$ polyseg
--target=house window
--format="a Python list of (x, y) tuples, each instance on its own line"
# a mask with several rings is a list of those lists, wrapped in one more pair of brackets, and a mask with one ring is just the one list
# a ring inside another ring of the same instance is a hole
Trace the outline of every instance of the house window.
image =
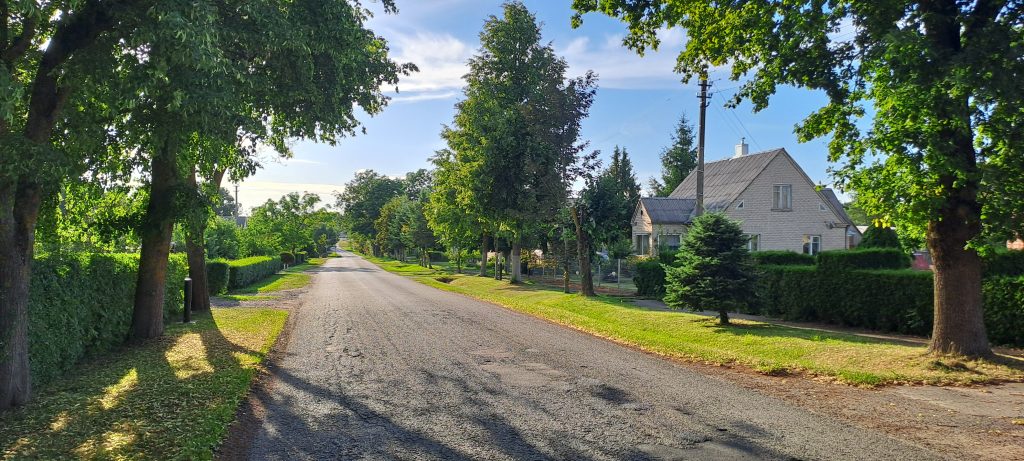
[(650, 234), (638, 234), (633, 238), (635, 239), (634, 246), (635, 254), (641, 255), (645, 255), (650, 254)]
[(792, 186), (789, 184), (777, 184), (773, 186), (773, 210), (785, 210), (787, 211), (792, 210)]
[(803, 239), (803, 254), (815, 255), (820, 252), (821, 242), (821, 237), (817, 235), (805, 235)]
[(748, 251), (754, 252), (759, 250), (759, 234), (744, 234), (748, 238), (747, 247)]
[(681, 238), (680, 234), (661, 234), (658, 238), (658, 242), (659, 248), (665, 248), (672, 251), (679, 250)]
[(744, 203), (743, 201), (739, 201), (736, 206), (736, 209), (743, 209), (744, 207)]
[(827, 208), (825, 204), (821, 203), (819, 203), (819, 210), (822, 211), (827, 211)]

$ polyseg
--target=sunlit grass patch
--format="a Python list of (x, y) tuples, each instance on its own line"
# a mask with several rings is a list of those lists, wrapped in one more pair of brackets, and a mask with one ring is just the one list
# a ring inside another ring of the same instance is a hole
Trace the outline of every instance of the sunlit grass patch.
[(196, 314), (194, 325), (170, 324), (164, 337), (136, 347), (130, 347), (83, 363), (65, 378), (38, 389), (34, 401), (20, 409), (0, 414), (0, 459), (211, 459), (214, 448), (219, 444), (263, 359), (283, 327), (287, 312), (272, 309), (216, 308), (210, 312)]
[(924, 346), (910, 345), (854, 335), (734, 319), (732, 325), (719, 325), (717, 319), (685, 312), (642, 309), (624, 299), (611, 297), (587, 298), (536, 285), (515, 285), (487, 278), (455, 274), (447, 284), (437, 280), (438, 272), (426, 273), (409, 269), (393, 261), (382, 262), (369, 258), (386, 270), (409, 276), (426, 285), (471, 296), (633, 346), (674, 358), (718, 364), (737, 364), (771, 376), (801, 373), (830, 378), (845, 383), (867, 386), (901, 383), (960, 384), (1024, 381), (1024, 359), (1003, 356), (996, 361), (941, 359), (927, 354)]

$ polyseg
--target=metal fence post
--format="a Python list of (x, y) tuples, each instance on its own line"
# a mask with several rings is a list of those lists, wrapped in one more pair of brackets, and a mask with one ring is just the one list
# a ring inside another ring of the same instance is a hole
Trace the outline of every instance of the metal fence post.
[(192, 288), (192, 280), (189, 276), (184, 279), (184, 288), (183, 323), (190, 323), (191, 321)]

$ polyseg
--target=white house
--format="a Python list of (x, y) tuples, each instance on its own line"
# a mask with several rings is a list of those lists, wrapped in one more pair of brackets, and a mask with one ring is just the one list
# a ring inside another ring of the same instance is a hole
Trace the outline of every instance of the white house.
[[(740, 223), (750, 240), (748, 247), (751, 251), (784, 250), (815, 254), (822, 250), (847, 249), (857, 244), (861, 235), (847, 214), (833, 191), (826, 188), (819, 189), (783, 148), (748, 155), (748, 145), (739, 144), (734, 157), (705, 164), (704, 204), (707, 212), (721, 212)], [(654, 254), (658, 247), (676, 248), (695, 215), (697, 178), (692, 172), (667, 198), (645, 197), (638, 202), (632, 221), (634, 251), (638, 254)]]

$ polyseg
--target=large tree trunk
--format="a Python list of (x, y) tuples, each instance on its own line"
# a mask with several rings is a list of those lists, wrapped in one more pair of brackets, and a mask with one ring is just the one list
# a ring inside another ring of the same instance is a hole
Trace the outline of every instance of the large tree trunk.
[(510, 283), (521, 283), (521, 241), (518, 235), (513, 238), (509, 259), (510, 265)]
[(988, 342), (984, 320), (982, 298), (982, 261), (974, 250), (965, 248), (970, 238), (970, 226), (952, 216), (945, 216), (943, 220), (930, 223), (928, 233), (928, 244), (934, 264), (934, 323), (930, 351), (937, 354), (951, 354), (975, 357), (991, 355), (991, 349)]
[[(205, 260), (205, 243), (204, 234), (207, 227), (207, 219), (192, 219), (186, 223), (188, 230), (186, 234), (186, 248), (189, 270), (189, 276), (192, 280), (192, 294), (191, 307), (193, 311), (204, 311), (210, 309), (210, 299)], [(194, 169), (187, 178), (188, 184), (198, 193), (199, 189)]]
[(590, 241), (590, 236), (583, 227), (583, 224), (586, 220), (587, 216), (580, 216), (580, 213), (586, 213), (573, 206), (572, 212), (573, 220), (575, 225), (577, 238), (577, 250), (579, 263), (581, 282), (581, 292), (584, 296), (591, 297), (596, 296), (592, 276), (590, 263), (592, 251)]
[(479, 273), (479, 277), (486, 277), (487, 267), (488, 254), (489, 250), (489, 242), (487, 233), (483, 233), (481, 241), (481, 261)]
[(43, 194), (38, 186), (25, 180), (15, 182), (13, 178), (0, 183), (0, 410), (6, 409), (26, 403), (31, 397), (30, 363), (28, 352), (28, 308), (31, 268), (34, 255), (34, 230)]
[(153, 155), (151, 173), (150, 197), (141, 231), (141, 253), (132, 322), (132, 339), (138, 341), (157, 337), (162, 335), (164, 329), (163, 312), (165, 297), (167, 268), (174, 221), (175, 192), (179, 182), (176, 161), (176, 152), (169, 144), (165, 144)]

